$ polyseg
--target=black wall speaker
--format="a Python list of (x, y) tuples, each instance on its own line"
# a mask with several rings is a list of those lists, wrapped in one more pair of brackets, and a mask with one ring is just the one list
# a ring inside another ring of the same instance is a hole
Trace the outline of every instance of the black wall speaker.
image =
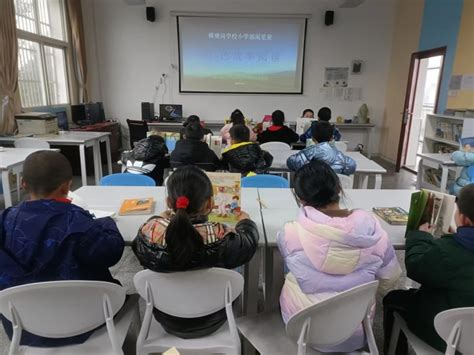
[(146, 7), (146, 16), (147, 20), (151, 22), (155, 22), (156, 18), (155, 9), (154, 7)]
[(326, 11), (325, 14), (325, 25), (328, 26), (332, 25), (334, 22), (334, 11)]
[(144, 121), (151, 122), (154, 118), (154, 105), (153, 103), (143, 102), (141, 103), (142, 119)]

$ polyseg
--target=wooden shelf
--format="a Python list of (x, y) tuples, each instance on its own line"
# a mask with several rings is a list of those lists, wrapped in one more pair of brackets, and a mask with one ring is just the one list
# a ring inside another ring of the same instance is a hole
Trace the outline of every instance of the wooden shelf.
[(451, 145), (459, 147), (461, 143), (450, 140), (438, 137), (425, 136), (424, 138), (427, 139), (434, 141)]

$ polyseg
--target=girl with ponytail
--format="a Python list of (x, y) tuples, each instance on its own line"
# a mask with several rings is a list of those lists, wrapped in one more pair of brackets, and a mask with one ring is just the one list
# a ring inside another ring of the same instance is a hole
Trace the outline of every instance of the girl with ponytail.
[[(167, 205), (169, 210), (151, 218), (141, 226), (133, 243), (132, 248), (143, 267), (159, 272), (185, 271), (200, 268), (220, 267), (232, 269), (248, 262), (253, 256), (256, 250), (259, 237), (257, 228), (254, 222), (250, 220), (247, 213), (242, 212), (240, 219), (235, 228), (219, 223), (208, 222), (208, 218), (213, 206), (213, 195), (211, 182), (205, 172), (194, 166), (188, 166), (177, 169), (167, 180)], [(211, 315), (195, 319), (186, 319), (175, 317), (155, 310), (154, 315), (168, 333), (184, 338), (202, 337), (210, 334), (219, 328), (226, 320), (225, 310), (221, 310)]]

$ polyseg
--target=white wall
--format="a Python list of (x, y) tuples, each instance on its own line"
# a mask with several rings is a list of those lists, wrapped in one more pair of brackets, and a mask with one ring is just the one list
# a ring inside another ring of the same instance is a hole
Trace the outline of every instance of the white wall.
[[(147, 5), (157, 7), (157, 22), (146, 22), (144, 6), (127, 6), (123, 0), (83, 0), (87, 53), (92, 100), (103, 100), (108, 116), (125, 122), (126, 118), (141, 119), (140, 102), (152, 100), (155, 88), (162, 73), (168, 74), (168, 91), (163, 100), (167, 103), (182, 103), (185, 116), (194, 112), (206, 120), (220, 120), (228, 116), (233, 109), (238, 107), (248, 116), (259, 120), (277, 108), (285, 112), (288, 120), (294, 120), (304, 108), (312, 108), (316, 111), (321, 106), (332, 107), (334, 120), (339, 115), (350, 118), (355, 115), (364, 101), (369, 106), (371, 120), (381, 128), (385, 101), (385, 93), (393, 27), (395, 0), (368, 0), (356, 9), (336, 9), (340, 1), (330, 0), (147, 0)], [(170, 66), (177, 63), (176, 19), (170, 16), (170, 11), (277, 13), (309, 13), (313, 16), (308, 22), (303, 95), (270, 95), (178, 94), (178, 72)], [(349, 86), (363, 88), (363, 102), (329, 102), (325, 101), (320, 92), (324, 77), (324, 68), (328, 66), (349, 66), (353, 59), (365, 60), (364, 74), (349, 77)], [(327, 27), (323, 24), (324, 10), (336, 10), (334, 25)], [(378, 152), (379, 132), (378, 127), (373, 142), (373, 152)], [(161, 96), (155, 103), (160, 104)]]

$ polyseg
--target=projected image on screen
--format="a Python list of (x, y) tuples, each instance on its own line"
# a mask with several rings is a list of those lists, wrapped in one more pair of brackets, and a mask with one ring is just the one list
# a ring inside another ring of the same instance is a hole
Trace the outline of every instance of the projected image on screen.
[(304, 48), (306, 22), (305, 18), (247, 18), (225, 17), (190, 17), (178, 16), (180, 75), (180, 92), (217, 92), (240, 93), (302, 93), (302, 83)]

